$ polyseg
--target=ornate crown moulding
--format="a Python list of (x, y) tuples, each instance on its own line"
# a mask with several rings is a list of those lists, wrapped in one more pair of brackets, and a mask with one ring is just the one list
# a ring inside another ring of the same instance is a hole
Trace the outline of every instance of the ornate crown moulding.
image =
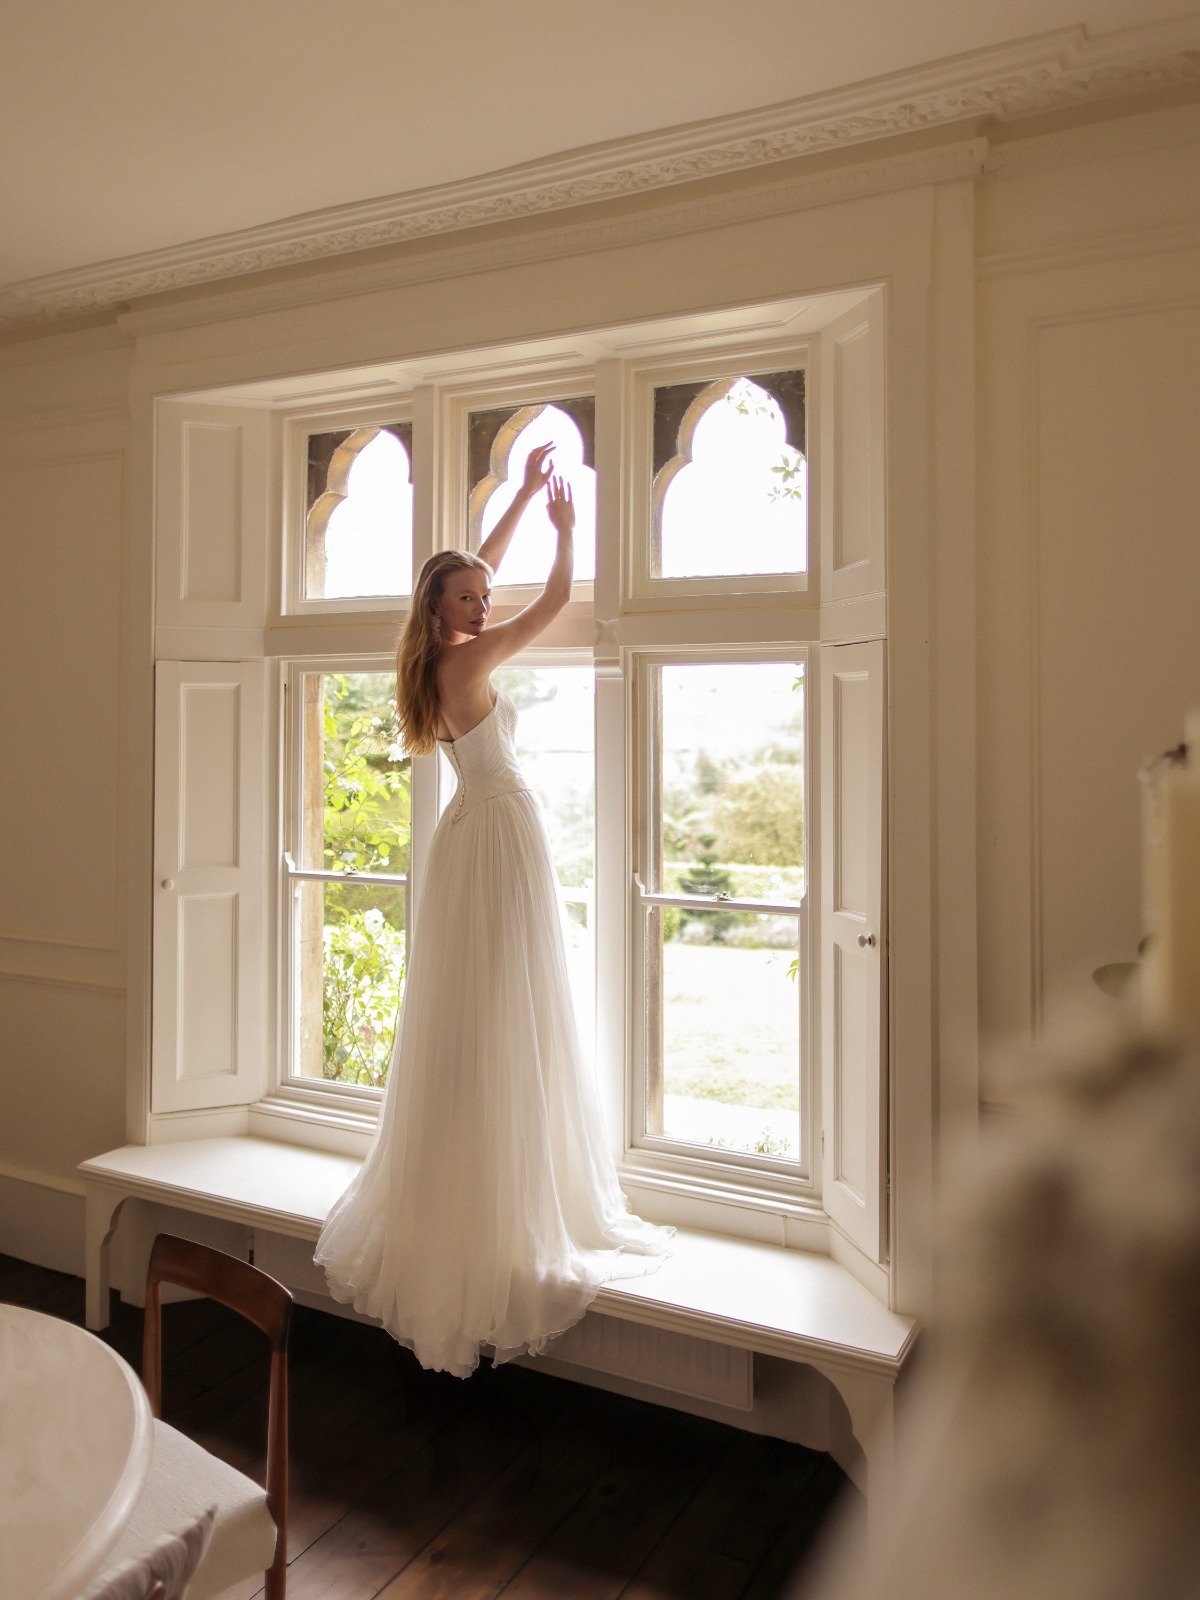
[(974, 118), (1002, 119), (1200, 81), (1200, 23), (1193, 17), (1136, 27), (1093, 38), (1081, 24), (970, 52), (839, 90), (572, 151), (468, 180), (301, 215), (243, 231), (11, 284), (0, 292), (0, 327), (100, 314), (122, 303), (218, 281), (628, 196)]

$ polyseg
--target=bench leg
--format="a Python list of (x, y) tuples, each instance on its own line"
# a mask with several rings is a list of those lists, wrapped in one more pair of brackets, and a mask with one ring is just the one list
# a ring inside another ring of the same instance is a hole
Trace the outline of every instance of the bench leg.
[(85, 1184), (85, 1273), (86, 1293), (85, 1322), (88, 1329), (99, 1332), (108, 1326), (110, 1298), (110, 1245), (117, 1215), (126, 1198), (108, 1186)]
[(894, 1468), (894, 1379), (892, 1375), (864, 1371), (813, 1362), (814, 1366), (833, 1384), (847, 1407), (853, 1436), (861, 1448), (866, 1466), (866, 1491), (868, 1539), (877, 1538)]

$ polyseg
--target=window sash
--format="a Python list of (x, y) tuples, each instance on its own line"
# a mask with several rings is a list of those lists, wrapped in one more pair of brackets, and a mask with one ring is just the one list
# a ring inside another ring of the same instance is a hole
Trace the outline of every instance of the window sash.
[(371, 887), (403, 895), (406, 950), (410, 942), (413, 917), (411, 886), (417, 867), (418, 793), (418, 762), (412, 764), (410, 872), (385, 873), (303, 867), (298, 862), (305, 823), (306, 762), (304, 677), (348, 673), (391, 673), (394, 659), (382, 656), (356, 657), (312, 655), (281, 663), (283, 707), (280, 766), (283, 794), (281, 847), (277, 853), (279, 893), (279, 976), (276, 987), (280, 1041), (277, 1092), (285, 1098), (301, 1098), (309, 1104), (360, 1102), (364, 1111), (382, 1099), (382, 1089), (314, 1077), (300, 1070), (302, 992), (299, 887), (305, 883)]
[[(815, 1191), (814, 1144), (814, 1064), (816, 1057), (813, 963), (812, 829), (805, 829), (805, 892), (794, 899), (676, 893), (649, 887), (646, 880), (661, 882), (662, 717), (660, 696), (655, 693), (656, 668), (675, 665), (753, 665), (770, 662), (795, 663), (803, 669), (806, 686), (803, 729), (803, 809), (807, 825), (812, 819), (812, 747), (813, 699), (810, 692), (814, 653), (802, 646), (688, 646), (664, 650), (631, 650), (623, 653), (627, 684), (626, 721), (632, 783), (630, 866), (627, 891), (625, 990), (630, 1005), (625, 1083), (625, 1158), (630, 1164), (719, 1179), (735, 1188), (748, 1182), (774, 1184), (791, 1195)], [(797, 1002), (801, 1011), (797, 1070), (800, 1123), (799, 1147), (795, 1159), (782, 1159), (729, 1148), (709, 1149), (649, 1129), (650, 1076), (655, 1069), (653, 1030), (662, 1031), (662, 999), (649, 993), (649, 911), (654, 906), (795, 918), (797, 925)]]
[[(633, 491), (629, 497), (629, 558), (626, 564), (622, 601), (629, 611), (704, 605), (731, 607), (753, 601), (767, 605), (795, 602), (814, 587), (816, 563), (815, 521), (810, 508), (817, 502), (811, 490), (816, 432), (813, 401), (817, 368), (817, 341), (802, 340), (787, 343), (745, 344), (723, 350), (703, 351), (668, 363), (659, 358), (628, 363), (629, 400), (625, 420), (625, 445)], [(653, 446), (655, 391), (662, 386), (733, 376), (753, 376), (785, 369), (804, 369), (809, 390), (808, 433), (805, 449), (810, 471), (810, 498), (806, 570), (799, 572), (680, 577), (656, 576), (653, 570), (654, 542), (652, 488), (655, 476)]]
[[(400, 395), (394, 399), (315, 411), (295, 411), (285, 415), (282, 425), (283, 534), (281, 586), (278, 599), (281, 615), (307, 619), (315, 624), (341, 617), (391, 615), (411, 604), (411, 589), (420, 561), (415, 534), (418, 459), (415, 436), (419, 423), (410, 397)], [(408, 594), (332, 597), (310, 597), (306, 592), (308, 553), (308, 440), (314, 434), (404, 422), (414, 428), (411, 468), (414, 491), (413, 567)]]

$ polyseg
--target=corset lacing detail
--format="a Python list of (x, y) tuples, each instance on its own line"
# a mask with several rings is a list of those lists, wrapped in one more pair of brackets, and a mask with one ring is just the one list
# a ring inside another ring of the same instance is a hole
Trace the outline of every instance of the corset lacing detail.
[(458, 756), (454, 749), (453, 743), (449, 743), (446, 747), (449, 758), (455, 770), (458, 782), (458, 795), (456, 807), (451, 819), (452, 825), (458, 822), (462, 815), (466, 798), (466, 783)]

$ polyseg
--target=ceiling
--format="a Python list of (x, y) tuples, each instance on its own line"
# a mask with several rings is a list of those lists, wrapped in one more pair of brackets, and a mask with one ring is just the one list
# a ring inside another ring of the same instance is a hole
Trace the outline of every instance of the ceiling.
[(320, 209), (444, 184), (585, 145), (773, 104), (1056, 28), (1085, 24), (1094, 35), (1179, 16), (1181, 0), (917, 0), (890, 8), (869, 0), (370, 0), (194, 0), (43, 0), (24, 6), (4, 0), (0, 13), (0, 285), (203, 239)]

